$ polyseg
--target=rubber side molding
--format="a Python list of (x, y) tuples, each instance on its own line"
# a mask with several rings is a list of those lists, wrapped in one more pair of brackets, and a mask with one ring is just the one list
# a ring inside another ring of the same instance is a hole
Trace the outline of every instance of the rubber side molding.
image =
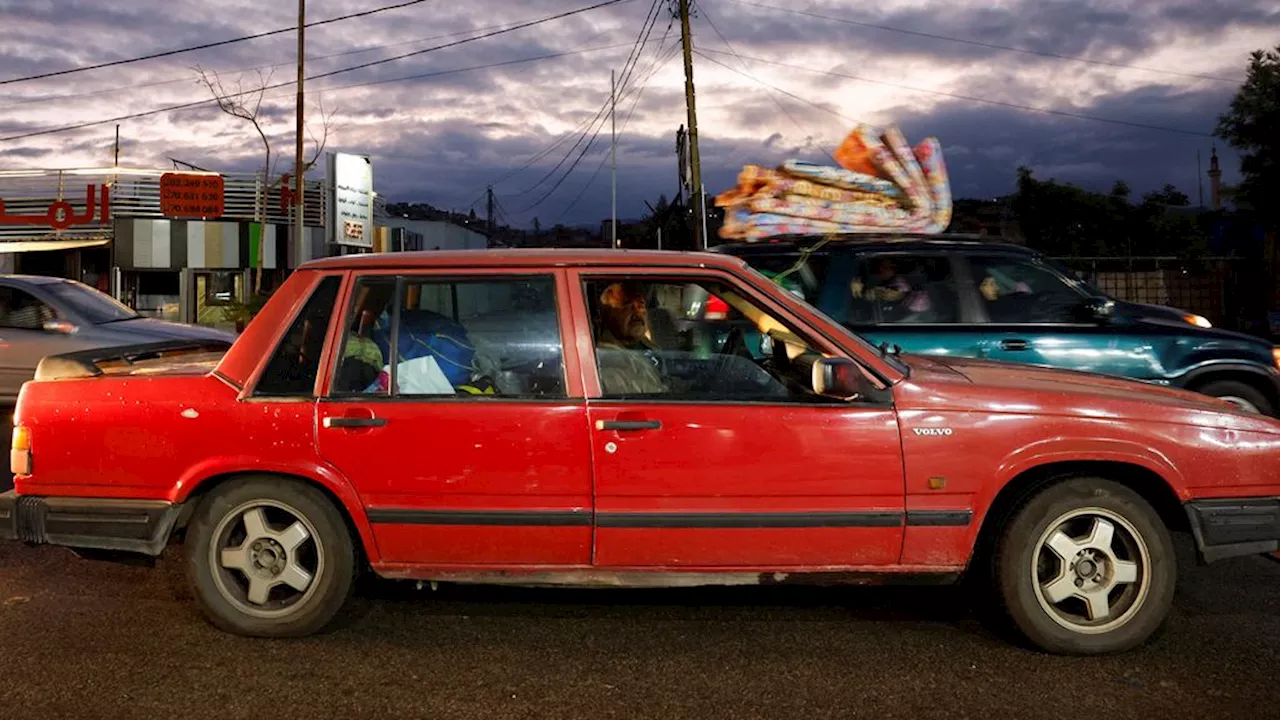
[(103, 374), (100, 363), (117, 362), (132, 364), (141, 360), (155, 359), (167, 354), (177, 354), (207, 351), (227, 351), (233, 343), (227, 341), (210, 339), (206, 340), (173, 340), (122, 346), (96, 348), (44, 357), (36, 368), (34, 380), (39, 381), (95, 377)]
[(1194, 536), (1204, 562), (1209, 563), (1223, 559), (1246, 555), (1280, 552), (1280, 497), (1258, 497), (1190, 501), (1185, 506)]

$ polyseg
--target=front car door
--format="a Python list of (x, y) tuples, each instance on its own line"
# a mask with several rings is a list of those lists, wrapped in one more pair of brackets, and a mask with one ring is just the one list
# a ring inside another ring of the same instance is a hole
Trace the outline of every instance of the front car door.
[(591, 564), (591, 462), (586, 411), (575, 360), (562, 352), (569, 340), (561, 323), (561, 312), (568, 304), (557, 273), (416, 271), (412, 274), (367, 273), (355, 277), (344, 301), (341, 339), (331, 350), (329, 384), (317, 407), (318, 452), (350, 479), (366, 506), (380, 555), (385, 563), (442, 567), (486, 567)]
[[(576, 316), (586, 325), (581, 356), (587, 386), (596, 500), (596, 566), (604, 568), (690, 568), (883, 567), (898, 562), (904, 522), (903, 465), (896, 417), (890, 394), (848, 402), (815, 396), (803, 360), (817, 354), (843, 354), (831, 342), (811, 333), (777, 301), (720, 272), (683, 270), (673, 273), (583, 271), (572, 273)], [(696, 324), (659, 345), (646, 325), (649, 298), (671, 305), (656, 309), (678, 314), (687, 296), (717, 298), (733, 309), (729, 323)], [(748, 334), (733, 329), (743, 317), (763, 334), (762, 348), (747, 348)], [(698, 334), (727, 330), (734, 335), (709, 344)]]
[(22, 288), (4, 284), (0, 286), (0, 403), (13, 404), (23, 384), (33, 378), (38, 364), (44, 357), (77, 350), (84, 346), (76, 337), (57, 330), (46, 329), (46, 323), (62, 319), (54, 307)]
[(1160, 378), (1165, 375), (1154, 346), (1157, 337), (1151, 334), (1121, 332), (1085, 315), (1087, 293), (1047, 264), (1030, 257), (994, 254), (966, 254), (962, 271), (967, 278), (965, 293), (976, 298), (985, 326), (983, 345), (987, 357), (996, 360), (1118, 375), (1142, 379)]

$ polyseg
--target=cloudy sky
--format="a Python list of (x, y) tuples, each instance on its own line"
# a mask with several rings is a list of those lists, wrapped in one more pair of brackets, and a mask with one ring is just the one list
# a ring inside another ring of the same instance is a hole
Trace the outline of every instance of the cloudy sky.
[[(708, 193), (727, 189), (744, 163), (773, 164), (790, 156), (820, 161), (857, 122), (899, 125), (913, 143), (931, 134), (942, 142), (956, 197), (989, 197), (1011, 191), (1016, 167), (1102, 190), (1122, 178), (1139, 194), (1170, 181), (1196, 199), (1196, 151), (1207, 165), (1214, 124), (1242, 80), (1250, 51), (1280, 44), (1280, 7), (1272, 0), (697, 0), (693, 28), (701, 156)], [(621, 72), (644, 27), (651, 0), (629, 0), (603, 8), (307, 83), (310, 114), (332, 113), (327, 148), (372, 155), (378, 192), (392, 199), (466, 210), (492, 182), (502, 209), (515, 224), (596, 223), (609, 214), (608, 115), (597, 115), (608, 100), (611, 68)], [(293, 79), (296, 36), (284, 34), (155, 60), (26, 82), (0, 84), (0, 169), (110, 165), (115, 123), (13, 140), (20, 135), (207, 99), (194, 68), (217, 71), (226, 88)], [(179, 0), (0, 0), (0, 81), (289, 27), (297, 21), (291, 2)], [(308, 29), (308, 76), (446, 44), (594, 4), (602, 0), (428, 0), (406, 8)], [(678, 27), (663, 8), (619, 101), (618, 192), (620, 217), (639, 217), (659, 194), (676, 191), (675, 132), (686, 119)], [(170, 168), (170, 157), (224, 172), (262, 167), (261, 144), (250, 126), (208, 105), (121, 122), (122, 165)], [(268, 90), (260, 112), (275, 149), (292, 160), (294, 88)], [(320, 20), (391, 4), (397, 0), (309, 0), (308, 20)], [(1218, 143), (1226, 182), (1236, 180), (1236, 156)], [(603, 129), (585, 157), (578, 132)]]

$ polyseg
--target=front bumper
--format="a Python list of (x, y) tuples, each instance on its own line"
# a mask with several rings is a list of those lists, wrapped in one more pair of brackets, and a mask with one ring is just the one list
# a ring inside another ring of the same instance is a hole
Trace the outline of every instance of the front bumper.
[(1256, 554), (1272, 554), (1280, 552), (1280, 497), (1244, 498), (1197, 500), (1189, 502), (1185, 505), (1197, 546), (1205, 563), (1237, 556)]
[(28, 496), (9, 491), (0, 495), (0, 540), (18, 540), (33, 544), (46, 544), (80, 548), (124, 551), (157, 556), (164, 550), (182, 506), (160, 501)]

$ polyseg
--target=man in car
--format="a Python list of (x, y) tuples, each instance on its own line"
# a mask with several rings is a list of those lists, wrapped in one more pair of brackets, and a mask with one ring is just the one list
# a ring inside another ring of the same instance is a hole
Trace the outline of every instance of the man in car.
[(609, 395), (635, 395), (664, 393), (668, 389), (654, 359), (649, 353), (657, 349), (650, 338), (647, 302), (643, 289), (634, 282), (617, 282), (606, 287), (600, 296), (600, 316), (596, 328), (597, 359), (603, 391)]

